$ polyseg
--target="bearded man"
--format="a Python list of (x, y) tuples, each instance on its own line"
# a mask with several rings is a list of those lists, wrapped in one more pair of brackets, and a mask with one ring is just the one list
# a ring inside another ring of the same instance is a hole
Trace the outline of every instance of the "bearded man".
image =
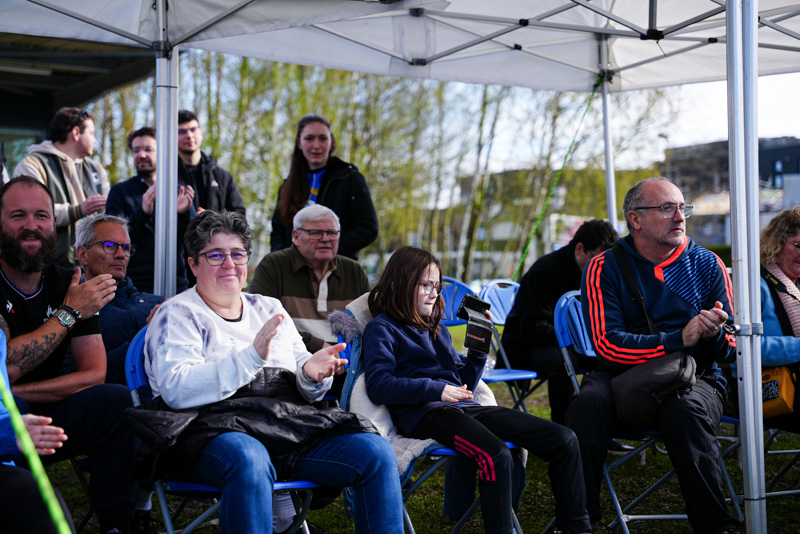
[[(7, 338), (7, 370), (12, 392), (22, 413), (34, 413), (51, 417), (53, 425), (63, 428), (69, 438), (52, 458), (58, 460), (81, 454), (88, 454), (92, 474), (89, 486), (91, 504), (97, 514), (102, 533), (128, 532), (137, 488), (131, 470), (134, 454), (134, 438), (121, 418), (122, 411), (132, 404), (126, 387), (119, 385), (104, 384), (106, 373), (106, 359), (97, 312), (115, 296), (116, 284), (110, 274), (102, 274), (82, 284), (80, 267), (72, 271), (54, 265), (58, 252), (53, 198), (50, 192), (40, 181), (28, 176), (20, 176), (11, 180), (0, 189), (0, 316), (0, 325)], [(73, 355), (76, 371), (63, 375), (59, 373), (68, 348)]]

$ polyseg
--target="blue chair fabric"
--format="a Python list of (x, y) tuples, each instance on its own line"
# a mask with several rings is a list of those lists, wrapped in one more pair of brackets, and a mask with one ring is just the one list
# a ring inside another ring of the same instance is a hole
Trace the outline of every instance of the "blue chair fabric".
[(513, 307), (514, 301), (520, 285), (512, 280), (502, 279), (494, 279), (484, 285), (479, 293), (478, 297), (488, 302), (491, 306), (493, 336), (491, 340), (491, 347), (496, 359), (502, 362), (502, 366), (494, 368), (482, 377), (487, 383), (504, 382), (508, 387), (511, 395), (514, 408), (527, 412), (526, 399), (545, 382), (546, 378), (539, 379), (538, 375), (535, 371), (523, 369), (513, 369), (501, 341), (501, 336), (496, 326), (504, 326), (507, 318)]
[[(188, 534), (206, 525), (206, 521), (218, 511), (221, 493), (219, 489), (201, 484), (169, 479), (156, 481), (155, 488), (167, 533), (174, 534), (174, 520), (183, 508), (183, 503), (179, 506), (177, 511), (171, 515), (167, 498), (168, 494), (190, 499), (211, 499), (216, 501), (179, 532)], [(132, 397), (134, 406), (139, 406), (152, 399), (152, 393), (144, 367), (144, 350), (147, 325), (133, 339), (126, 354), (125, 373), (127, 384)], [(305, 520), (311, 505), (312, 489), (319, 487), (316, 483), (308, 481), (275, 482), (273, 493), (291, 493), (297, 511), (294, 521), (287, 532), (292, 533), (301, 531), (305, 534), (309, 532)]]

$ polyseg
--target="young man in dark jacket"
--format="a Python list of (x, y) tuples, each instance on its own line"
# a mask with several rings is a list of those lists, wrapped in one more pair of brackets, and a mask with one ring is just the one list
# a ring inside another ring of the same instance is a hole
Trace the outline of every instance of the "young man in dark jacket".
[(198, 118), (192, 111), (180, 110), (178, 114), (178, 176), (181, 184), (192, 186), (195, 192), (194, 205), (198, 212), (207, 209), (218, 211), (224, 209), (238, 212), (245, 216), (245, 206), (239, 190), (235, 181), (230, 172), (219, 166), (216, 160), (200, 150), (203, 138), (203, 132), (199, 125)]

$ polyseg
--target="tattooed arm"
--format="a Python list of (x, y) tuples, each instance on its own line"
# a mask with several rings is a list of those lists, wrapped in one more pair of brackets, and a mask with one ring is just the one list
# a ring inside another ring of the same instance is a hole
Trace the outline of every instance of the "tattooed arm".
[(12, 385), (23, 376), (30, 372), (43, 362), (64, 339), (68, 333), (67, 328), (62, 325), (56, 317), (51, 317), (37, 329), (29, 333), (12, 338), (8, 325), (4, 318), (0, 317), (0, 326), (6, 335), (7, 341), (7, 368), (9, 381)]
[(70, 348), (77, 368), (75, 372), (45, 380), (12, 386), (12, 392), (19, 397), (29, 402), (40, 403), (57, 402), (71, 395), (89, 387), (105, 382), (107, 364), (105, 350), (100, 333), (82, 336), (73, 337), (70, 342)]

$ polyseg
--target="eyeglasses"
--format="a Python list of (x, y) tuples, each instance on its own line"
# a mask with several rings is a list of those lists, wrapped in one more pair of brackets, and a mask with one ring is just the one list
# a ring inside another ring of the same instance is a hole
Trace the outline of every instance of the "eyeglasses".
[(665, 218), (673, 218), (678, 210), (682, 212), (685, 218), (689, 218), (691, 216), (693, 209), (692, 205), (665, 204), (660, 206), (641, 207), (633, 208), (633, 210), (638, 210), (657, 209), (661, 210), (662, 216)]
[(181, 135), (185, 135), (188, 133), (195, 133), (200, 128), (197, 126), (192, 126), (194, 127), (186, 128), (179, 128), (178, 130), (178, 134)]
[(98, 241), (87, 244), (86, 247), (90, 247), (94, 245), (101, 244), (104, 252), (108, 254), (116, 254), (118, 248), (121, 248), (124, 255), (127, 256), (131, 256), (135, 253), (136, 246), (130, 243), (118, 243), (114, 241)]
[(430, 295), (435, 288), (437, 294), (441, 294), (443, 287), (443, 283), (439, 282), (438, 283), (430, 282), (426, 282), (417, 284), (423, 288), (423, 293), (426, 295)]
[(78, 126), (81, 122), (83, 118), (88, 117), (89, 117), (89, 114), (87, 110), (83, 109), (78, 115), (70, 124), (67, 130), (72, 131), (74, 127)]
[(234, 250), (228, 253), (218, 250), (213, 250), (198, 254), (198, 256), (205, 256), (207, 263), (212, 266), (219, 266), (223, 264), (227, 256), (230, 256), (235, 265), (243, 265), (247, 264), (251, 253), (248, 250)]
[(338, 230), (321, 230), (311, 229), (311, 230), (300, 228), (296, 229), (300, 231), (306, 232), (311, 239), (320, 239), (324, 235), (331, 239), (337, 239), (341, 232)]

